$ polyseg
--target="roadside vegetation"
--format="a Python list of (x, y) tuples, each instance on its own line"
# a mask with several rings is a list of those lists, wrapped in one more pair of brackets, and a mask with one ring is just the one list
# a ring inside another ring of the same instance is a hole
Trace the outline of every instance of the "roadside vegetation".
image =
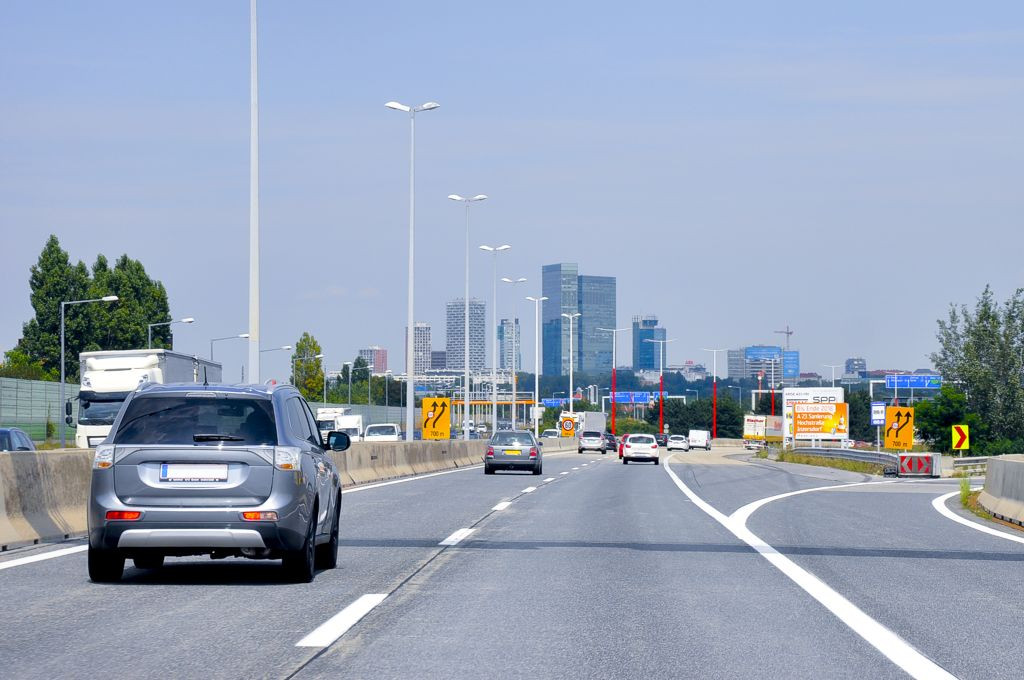
[[(837, 459), (786, 452), (779, 452), (778, 461), (784, 462), (833, 468), (870, 475), (883, 475), (884, 466), (880, 464), (841, 459)], [(767, 451), (764, 456), (767, 457)]]

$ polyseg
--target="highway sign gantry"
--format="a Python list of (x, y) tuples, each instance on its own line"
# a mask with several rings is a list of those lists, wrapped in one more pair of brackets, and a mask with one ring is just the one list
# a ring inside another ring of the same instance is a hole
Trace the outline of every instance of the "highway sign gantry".
[(422, 436), (424, 440), (445, 440), (450, 439), (451, 433), (450, 398), (425, 398), (423, 402), (423, 420), (421, 424)]
[(970, 449), (969, 426), (965, 424), (963, 425), (953, 425), (951, 429), (952, 439), (952, 449), (957, 450)]
[(886, 412), (885, 439), (884, 444), (886, 448), (908, 451), (913, 448), (914, 424), (914, 408), (908, 407), (888, 406)]

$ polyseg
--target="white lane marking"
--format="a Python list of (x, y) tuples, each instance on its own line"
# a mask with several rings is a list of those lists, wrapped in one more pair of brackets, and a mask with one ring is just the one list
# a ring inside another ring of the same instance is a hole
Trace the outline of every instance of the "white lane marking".
[(456, 531), (447, 538), (438, 544), (442, 546), (454, 546), (471, 534), (476, 529), (470, 528), (463, 528)]
[(814, 492), (868, 485), (891, 484), (896, 483), (896, 480), (887, 480), (883, 481), (876, 481), (831, 485), (798, 490), (776, 495), (758, 500), (743, 506), (732, 513), (728, 519), (737, 522), (741, 525), (745, 525), (751, 514), (765, 505), (776, 500), (798, 495)]
[(748, 530), (743, 522), (724, 515), (689, 489), (672, 470), (669, 464), (663, 467), (678, 488), (698, 507), (721, 524), (738, 538), (756, 550), (759, 554), (830, 611), (840, 620), (912, 677), (923, 679), (946, 678), (956, 678), (943, 669), (893, 632), (869, 616), (855, 605), (815, 576), (781, 554), (773, 547)]
[(294, 645), (300, 647), (324, 648), (332, 644), (343, 635), (362, 618), (386, 598), (388, 594), (365, 594), (322, 624)]
[(56, 550), (34, 555), (2, 562), (0, 562), (0, 570), (2, 570), (36, 562), (64, 556), (88, 550), (88, 545), (77, 546)]
[(413, 476), (400, 479), (377, 483), (362, 485), (343, 487), (343, 494), (347, 494), (386, 486), (420, 480), (422, 479), (482, 468), (482, 464), (450, 470)]
[(572, 470), (574, 471), (579, 470), (579, 467), (573, 467)]
[(530, 493), (536, 490), (537, 488), (538, 487), (531, 486), (522, 490), (521, 493)]
[(584, 463), (583, 462), (582, 467), (585, 467), (589, 465), (588, 463)]
[(559, 474), (561, 475), (566, 475), (570, 473), (568, 471), (564, 471)]
[(511, 501), (504, 501), (499, 503), (492, 508), (493, 511), (501, 511), (507, 509), (511, 505)]
[(555, 478), (554, 477), (550, 477), (543, 480), (545, 482), (550, 482), (555, 480)]
[(958, 495), (960, 491), (955, 491), (938, 497), (931, 502), (935, 510), (947, 518), (981, 532), (985, 533), (1019, 543), (1024, 544), (1024, 538), (1001, 531), (961, 517), (947, 508), (945, 502), (951, 497)]

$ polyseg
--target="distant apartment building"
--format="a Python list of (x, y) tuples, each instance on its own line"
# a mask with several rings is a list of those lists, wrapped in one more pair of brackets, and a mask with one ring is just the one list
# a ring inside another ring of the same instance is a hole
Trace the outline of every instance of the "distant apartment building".
[[(577, 263), (559, 263), (542, 266), (542, 295), (549, 298), (542, 303), (542, 372), (546, 375), (564, 375), (569, 373), (571, 344), (573, 368), (576, 372), (591, 373), (610, 371), (612, 364), (612, 335), (599, 328), (615, 328), (617, 315), (617, 283), (615, 277), (580, 275)], [(563, 315), (577, 315), (571, 321)]]
[(800, 375), (800, 359), (798, 350), (785, 350), (781, 347), (772, 345), (754, 345), (727, 350), (727, 369), (729, 379), (755, 379), (762, 374), (767, 385), (774, 378), (776, 384), (786, 384), (795, 385)]
[[(414, 322), (413, 340), (414, 352), (413, 370), (416, 375), (423, 375), (431, 366), (431, 325), (426, 322)], [(408, 347), (408, 329), (406, 329), (406, 347)], [(409, 362), (407, 357), (406, 365), (408, 366)]]
[(858, 357), (846, 359), (844, 369), (844, 375), (857, 375), (867, 371), (867, 367), (865, 359)]
[[(446, 369), (464, 371), (465, 355), (465, 304), (462, 297), (447, 302), (446, 325)], [(471, 298), (469, 304), (469, 366), (471, 371), (481, 371), (485, 369), (486, 343), (486, 306), (483, 300)]]
[(358, 355), (368, 366), (372, 366), (374, 373), (382, 374), (388, 370), (388, 354), (387, 350), (379, 346), (373, 345), (368, 348), (360, 349)]
[(514, 325), (511, 319), (504, 318), (500, 320), (498, 327), (499, 368), (507, 370), (513, 366), (513, 355), (515, 356), (514, 371), (522, 371), (521, 334), (519, 319), (515, 319)]
[(431, 350), (431, 359), (430, 370), (446, 370), (447, 366), (446, 365), (447, 352), (444, 350)]
[(632, 324), (632, 358), (634, 372), (645, 371), (658, 371), (662, 365), (667, 365), (667, 350), (666, 343), (660, 341), (667, 340), (667, 330), (659, 326), (657, 317), (653, 315), (638, 315), (633, 317)]

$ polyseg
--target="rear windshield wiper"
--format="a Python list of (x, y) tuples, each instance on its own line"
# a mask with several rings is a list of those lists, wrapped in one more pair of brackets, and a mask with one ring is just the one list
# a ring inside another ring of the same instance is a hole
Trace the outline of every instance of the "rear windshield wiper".
[(193, 435), (193, 440), (197, 442), (208, 441), (244, 441), (244, 437), (229, 434), (211, 433), (198, 433)]

